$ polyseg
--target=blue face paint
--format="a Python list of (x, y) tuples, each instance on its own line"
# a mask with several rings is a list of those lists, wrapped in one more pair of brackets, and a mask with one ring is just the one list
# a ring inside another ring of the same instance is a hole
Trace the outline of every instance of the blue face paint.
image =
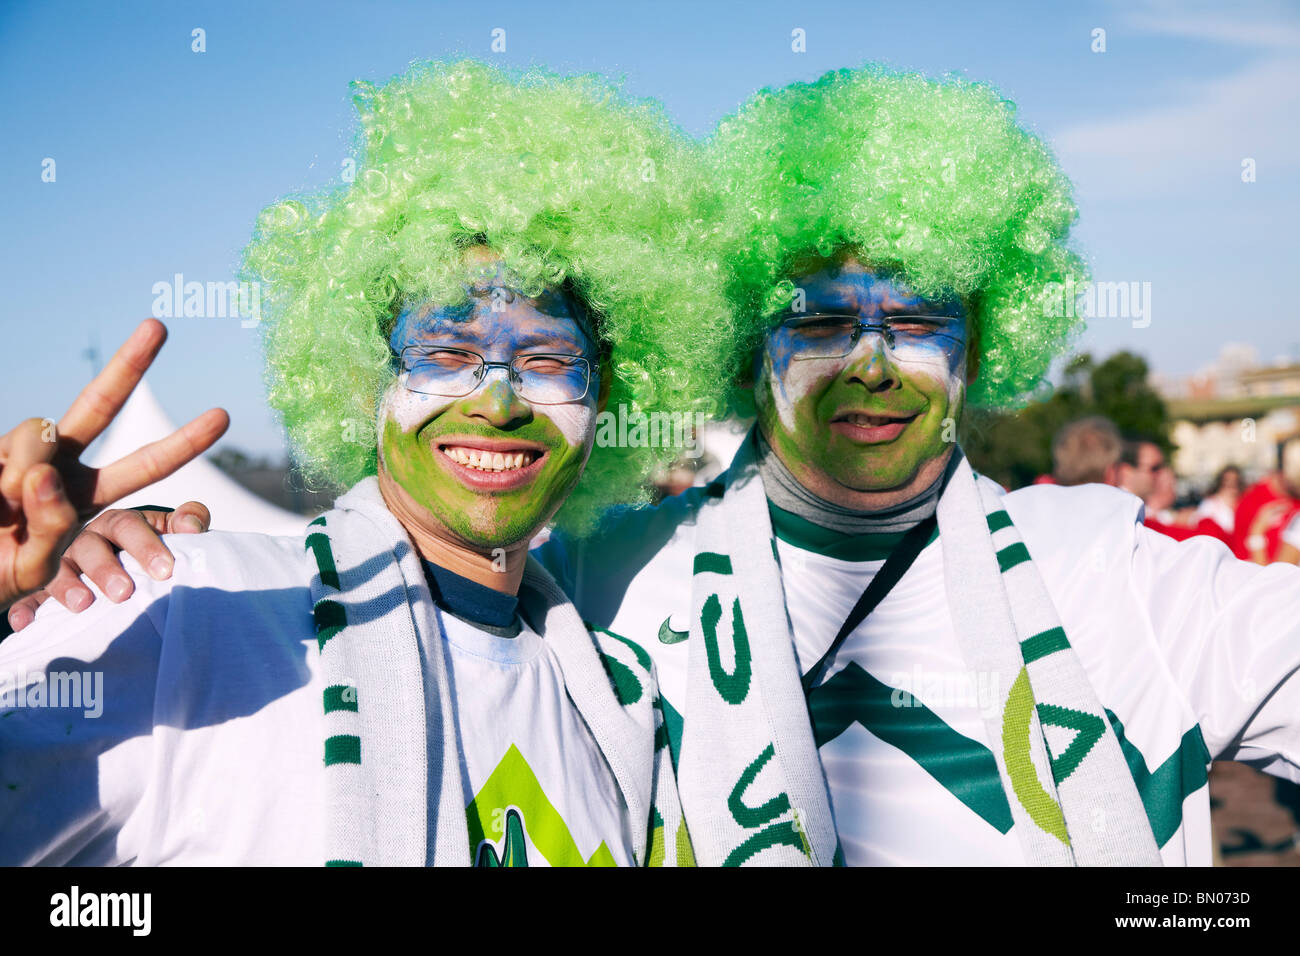
[[(580, 444), (586, 439), (578, 432), (586, 429), (586, 413), (599, 391), (599, 355), (584, 326), (585, 316), (580, 306), (563, 293), (548, 291), (533, 299), (498, 283), (506, 281), (500, 265), (495, 276), (475, 282), (466, 301), (453, 306), (425, 303), (408, 308), (396, 319), (389, 345), (398, 356), (407, 347), (464, 349), (481, 355), (488, 363), (507, 363), (519, 355), (543, 353), (582, 356), (591, 363), (591, 384), (585, 398), (570, 405), (541, 405), (531, 411), (552, 420), (571, 443)], [(449, 398), (405, 392), (400, 396), (390, 396), (389, 411), (405, 432), (459, 401), (482, 400), (506, 406), (525, 404), (515, 395), (505, 368), (488, 369), (485, 380), (469, 397)]]
[[(966, 309), (957, 295), (926, 299), (913, 293), (897, 275), (844, 256), (791, 279), (802, 294), (804, 309), (779, 315), (756, 359), (756, 400), (764, 433), (787, 461), (820, 474), (807, 476), (810, 487), (824, 487), (828, 476), (842, 486), (857, 490), (895, 487), (906, 482), (928, 458), (951, 451), (951, 424), (960, 412), (965, 387)], [(908, 317), (939, 317), (933, 321), (908, 321)], [(852, 338), (855, 317), (859, 323), (856, 339)]]
[[(495, 276), (476, 281), (466, 302), (450, 307), (427, 303), (406, 310), (397, 318), (389, 344), (397, 354), (414, 346), (424, 353), (445, 349), (471, 351), (490, 363), (507, 364), (521, 356), (545, 354), (585, 357), (592, 365), (591, 384), (582, 398), (557, 404), (532, 405), (515, 391), (507, 368), (488, 368), (468, 393), (450, 396), (412, 391), (401, 377), (387, 389), (380, 414), (380, 453), (384, 480), (390, 479), (431, 516), (431, 524), (478, 549), (508, 545), (532, 537), (557, 510), (577, 482), (593, 446), (599, 390), (599, 354), (582, 326), (581, 308), (560, 292), (531, 298), (506, 286), (499, 267)], [(425, 355), (410, 362), (427, 361), (424, 384), (453, 383), (455, 357)], [(539, 359), (522, 379), (524, 392), (535, 395), (543, 362)], [(434, 369), (442, 359), (450, 363)]]
[[(799, 286), (805, 296), (802, 311), (787, 313), (779, 318), (824, 315), (857, 317), (868, 328), (891, 326), (896, 330), (893, 343), (883, 345), (904, 361), (940, 365), (953, 373), (964, 357), (966, 312), (958, 296), (927, 300), (914, 294), (898, 279), (883, 271), (873, 271), (853, 260), (828, 265), (819, 271), (800, 278)], [(790, 361), (808, 358), (820, 344), (785, 325), (777, 325), (768, 332), (767, 350), (778, 379), (788, 374)], [(927, 324), (924, 329), (906, 322), (907, 316), (939, 317), (942, 321)], [(879, 343), (868, 343), (867, 354), (874, 356), (879, 352)], [(873, 331), (859, 330), (859, 341), (873, 335)]]
[(475, 287), (467, 301), (452, 307), (428, 303), (406, 309), (396, 320), (389, 344), (396, 354), (410, 345), (458, 347), (478, 351), (487, 361), (502, 362), (521, 352), (555, 352), (595, 358), (593, 344), (582, 323), (581, 310), (564, 295), (549, 292), (533, 300), (500, 285), (486, 289)]

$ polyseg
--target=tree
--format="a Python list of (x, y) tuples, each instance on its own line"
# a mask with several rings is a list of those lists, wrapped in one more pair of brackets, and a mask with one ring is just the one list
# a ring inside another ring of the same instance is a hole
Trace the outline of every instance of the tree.
[(1088, 352), (1075, 357), (1065, 366), (1060, 383), (1049, 398), (1014, 412), (972, 410), (966, 415), (961, 435), (962, 447), (975, 469), (1009, 488), (1019, 488), (1052, 471), (1051, 444), (1055, 433), (1069, 422), (1090, 415), (1102, 415), (1114, 422), (1123, 435), (1148, 439), (1160, 445), (1168, 457), (1173, 450), (1168, 413), (1163, 400), (1147, 381), (1148, 365), (1141, 356), (1122, 350), (1097, 365)]

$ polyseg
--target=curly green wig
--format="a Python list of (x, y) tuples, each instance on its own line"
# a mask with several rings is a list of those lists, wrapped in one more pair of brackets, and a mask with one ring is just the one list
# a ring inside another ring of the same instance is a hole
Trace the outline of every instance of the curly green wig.
[[(360, 81), (352, 84), (360, 124), (353, 180), (321, 192), (280, 201), (264, 210), (243, 256), (243, 277), (260, 283), (270, 404), (283, 415), (297, 460), (308, 478), (344, 488), (377, 471), (375, 420), (378, 399), (393, 377), (387, 337), (400, 310), (419, 301), (460, 304), (477, 274), (465, 264), (465, 248), (485, 244), (502, 258), (511, 285), (534, 297), (544, 288), (569, 288), (581, 297), (614, 370), (608, 408), (626, 405), (629, 414), (714, 412), (725, 400), (728, 383), (717, 358), (735, 343), (733, 321), (716, 260), (702, 252), (709, 229), (699, 211), (708, 187), (697, 151), (654, 102), (629, 100), (605, 80), (593, 75), (562, 77), (535, 68), (515, 75), (474, 61), (418, 63), (380, 87)], [(607, 506), (644, 501), (646, 476), (679, 449), (595, 447), (579, 486), (556, 518), (567, 531), (586, 531)]]
[(1083, 324), (1063, 304), (1061, 283), (1087, 281), (1085, 263), (1064, 244), (1077, 214), (1069, 183), (1044, 143), (1015, 124), (1015, 106), (988, 86), (956, 78), (934, 79), (871, 65), (826, 73), (818, 81), (759, 92), (734, 115), (723, 120), (705, 148), (725, 206), (719, 233), (730, 270), (729, 291), (738, 313), (741, 352), (753, 351), (773, 314), (788, 304), (796, 286), (787, 278), (793, 263), (806, 256), (828, 257), (846, 247), (874, 265), (898, 270), (917, 294), (929, 297), (951, 289), (971, 302), (981, 365), (967, 397), (971, 405), (1014, 406), (1036, 396), (1051, 362)]

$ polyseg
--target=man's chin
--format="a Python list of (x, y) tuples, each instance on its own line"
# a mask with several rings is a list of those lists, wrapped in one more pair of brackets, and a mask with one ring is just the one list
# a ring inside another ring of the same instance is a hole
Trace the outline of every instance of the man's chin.
[(887, 493), (904, 487), (914, 479), (919, 467), (909, 469), (901, 468), (887, 456), (872, 452), (868, 449), (859, 449), (859, 454), (840, 457), (825, 463), (822, 469), (825, 476), (847, 491), (857, 493)]
[(487, 553), (496, 549), (509, 548), (530, 540), (546, 526), (546, 520), (537, 515), (525, 516), (521, 515), (505, 516), (492, 513), (445, 515), (431, 512), (434, 518), (468, 546)]

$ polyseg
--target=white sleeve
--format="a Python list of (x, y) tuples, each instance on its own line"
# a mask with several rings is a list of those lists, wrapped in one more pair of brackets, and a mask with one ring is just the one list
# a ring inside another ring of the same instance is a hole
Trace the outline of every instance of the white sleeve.
[(1300, 514), (1296, 514), (1290, 521), (1283, 530), (1281, 534), (1281, 540), (1295, 548), (1300, 549)]
[(1300, 783), (1300, 568), (1290, 565), (1261, 566), (1236, 559), (1222, 543), (1203, 535), (1179, 542), (1139, 525), (1135, 529), (1131, 581), (1141, 608), (1145, 608), (1154, 637), (1178, 687), (1182, 689), (1199, 722), (1208, 749), (1217, 760), (1230, 758)]
[(97, 602), (77, 615), (49, 600), (40, 610), (34, 623), (0, 643), (0, 865), (106, 865), (130, 863), (119, 851), (118, 836), (141, 804), (153, 759), (154, 704), (168, 595), (144, 584), (136, 573), (137, 590), (124, 604), (114, 604), (95, 589)]

